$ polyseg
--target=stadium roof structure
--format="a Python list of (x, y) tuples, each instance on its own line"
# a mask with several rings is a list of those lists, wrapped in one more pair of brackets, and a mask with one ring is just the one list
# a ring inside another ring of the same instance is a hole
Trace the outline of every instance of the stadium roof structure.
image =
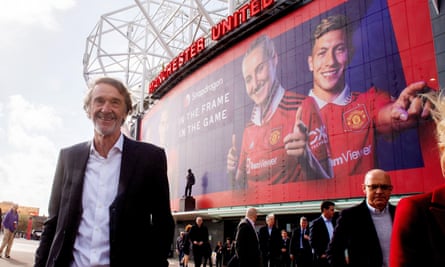
[[(238, 31), (242, 31), (244, 36), (274, 19), (300, 5), (310, 0), (274, 0), (275, 7), (252, 19), (217, 42), (212, 40), (211, 33), (213, 27), (250, 0), (134, 0), (135, 4), (102, 15), (86, 40), (86, 45), (83, 57), (83, 74), (85, 80), (88, 84), (97, 77), (108, 76), (119, 78), (128, 87), (131, 92), (134, 108), (126, 123), (131, 136), (136, 137), (138, 120), (157, 100), (186, 75), (195, 69), (209, 58), (220, 52), (239, 38)], [(157, 77), (164, 67), (188, 47), (200, 38), (206, 38), (206, 48), (206, 52), (201, 54), (196, 61), (190, 62), (169, 78), (166, 88), (161, 88), (153, 94), (149, 94), (148, 87), (151, 81)]]
[(121, 79), (131, 91), (137, 114), (143, 113), (153, 102), (148, 94), (148, 84), (160, 73), (164, 66), (197, 39), (203, 37), (207, 38), (211, 33), (211, 27), (231, 13), (247, 0), (134, 0), (135, 4), (120, 9), (103, 15), (87, 38), (83, 61), (84, 80), (88, 83), (98, 77), (105, 76), (112, 76)]

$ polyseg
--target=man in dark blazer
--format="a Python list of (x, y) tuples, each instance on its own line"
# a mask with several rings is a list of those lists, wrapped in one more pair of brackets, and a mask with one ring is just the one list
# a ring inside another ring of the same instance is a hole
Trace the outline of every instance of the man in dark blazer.
[(377, 169), (372, 169), (365, 174), (364, 182), (362, 186), (363, 190), (366, 195), (366, 200), (357, 205), (344, 210), (340, 213), (334, 233), (333, 237), (329, 246), (327, 253), (331, 266), (366, 267), (376, 267), (389, 266), (389, 253), (393, 219), (395, 211), (395, 207), (389, 203), (390, 196), (393, 188), (389, 174), (383, 170)]
[(290, 252), (290, 244), (291, 240), (288, 236), (288, 232), (284, 229), (282, 229), (281, 232), (281, 248), (280, 261), (278, 265), (280, 267), (290, 267), (294, 265), (291, 265)]
[(170, 211), (169, 188), (167, 174), (166, 156), (164, 150), (153, 145), (134, 141), (124, 136), (120, 129), (126, 117), (130, 114), (132, 105), (130, 95), (126, 87), (116, 79), (106, 77), (96, 80), (85, 99), (84, 109), (94, 125), (94, 136), (93, 141), (82, 143), (61, 150), (56, 168), (49, 205), (49, 218), (45, 221), (40, 243), (35, 255), (35, 267), (102, 266), (118, 267), (135, 266), (168, 266), (167, 258), (170, 250), (174, 232), (174, 222)]
[(302, 216), (300, 219), (300, 227), (294, 230), (292, 236), (290, 244), (290, 254), (291, 260), (295, 262), (298, 267), (311, 267), (313, 258), (312, 249), (309, 243), (309, 232), (308, 221), (306, 217)]
[(311, 221), (309, 228), (309, 241), (314, 253), (314, 265), (317, 267), (324, 267), (329, 266), (327, 259), (326, 251), (329, 243), (332, 237), (335, 224), (335, 220), (333, 219), (335, 212), (335, 203), (328, 201), (323, 201), (321, 205), (321, 216)]
[(261, 267), (261, 258), (258, 238), (255, 227), (255, 223), (257, 218), (257, 210), (252, 207), (247, 209), (246, 213), (246, 217), (238, 224), (237, 231), (235, 239), (235, 244), (236, 254), (239, 260), (239, 267)]
[(196, 267), (200, 267), (202, 262), (203, 258), (205, 258), (208, 253), (209, 239), (209, 234), (208, 229), (203, 223), (203, 218), (199, 215), (195, 220), (195, 225), (193, 225), (190, 231), (189, 236), (192, 246), (194, 261)]
[(271, 213), (266, 216), (266, 225), (262, 226), (259, 230), (259, 238), (260, 248), (262, 256), (262, 260), (264, 267), (277, 267), (280, 261), (281, 249), (281, 233), (279, 229), (275, 225), (275, 215)]

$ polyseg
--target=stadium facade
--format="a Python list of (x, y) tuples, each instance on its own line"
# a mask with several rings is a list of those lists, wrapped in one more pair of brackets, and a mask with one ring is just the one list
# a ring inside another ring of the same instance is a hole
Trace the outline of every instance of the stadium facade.
[[(145, 5), (135, 0), (141, 18), (126, 24), (123, 33), (130, 42), (128, 54), (108, 54), (114, 63), (93, 65), (102, 58), (89, 52), (98, 44), (90, 37), (84, 60), (86, 81), (97, 75), (112, 75), (121, 71), (118, 66), (124, 66), (124, 79), (133, 90), (138, 110), (128, 122), (130, 133), (137, 139), (159, 145), (167, 151), (172, 209), (179, 230), (198, 216), (204, 217), (212, 237), (212, 244), (233, 236), (236, 225), (248, 206), (256, 206), (261, 214), (276, 213), (278, 227), (289, 231), (297, 224), (301, 214), (311, 218), (319, 215), (321, 200), (333, 200), (340, 209), (356, 204), (363, 199), (362, 185), (364, 169), (355, 166), (371, 166), (389, 171), (394, 185), (392, 201), (395, 205), (404, 196), (430, 191), (443, 182), (434, 133), (434, 126), (430, 120), (419, 121), (416, 127), (381, 135), (369, 112), (359, 107), (344, 114), (332, 115), (327, 123), (344, 126), (342, 131), (333, 133), (320, 126), (309, 132), (312, 152), (324, 144), (321, 140), (336, 140), (325, 147), (345, 148), (338, 156), (327, 152), (329, 166), (328, 175), (309, 173), (310, 163), (289, 161), (281, 148), (287, 129), (295, 124), (295, 117), (282, 116), (268, 129), (255, 128), (252, 122), (254, 103), (247, 94), (243, 74), (243, 59), (250, 45), (256, 40), (265, 36), (273, 42), (277, 57), (276, 79), (285, 91), (306, 96), (313, 86), (314, 78), (307, 62), (312, 50), (314, 31), (323, 19), (339, 15), (347, 17), (353, 50), (345, 74), (346, 83), (353, 91), (366, 95), (365, 103), (377, 102), (369, 92), (374, 87), (396, 98), (407, 85), (417, 81), (426, 81), (430, 88), (437, 89), (445, 87), (445, 5), (444, 1), (378, 0), (356, 1), (332, 0), (251, 0), (226, 3), (230, 8), (224, 9), (215, 8), (210, 13), (204, 10), (209, 2), (193, 1), (193, 10), (176, 29), (176, 34), (188, 34), (179, 41), (171, 31), (169, 40), (160, 29), (163, 23), (159, 21), (156, 36), (152, 37), (155, 22), (149, 19), (156, 15)], [(192, 192), (196, 204), (195, 209), (189, 210), (182, 206), (187, 169), (192, 169), (197, 179)], [(367, 132), (373, 135), (369, 144), (353, 149), (353, 132)], [(235, 173), (228, 169), (228, 154), (234, 152), (243, 163), (236, 166)], [(187, 31), (179, 27), (188, 23), (195, 26), (194, 30)], [(138, 23), (150, 26), (139, 33), (135, 29)], [(135, 71), (129, 71), (132, 64), (138, 66)], [(206, 24), (196, 24), (199, 18)], [(158, 53), (149, 50), (157, 46)]]

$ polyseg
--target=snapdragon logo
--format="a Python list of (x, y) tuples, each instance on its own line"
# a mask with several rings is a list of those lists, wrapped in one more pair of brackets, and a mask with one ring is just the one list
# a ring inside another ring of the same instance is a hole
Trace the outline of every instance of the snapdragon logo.
[(193, 101), (204, 96), (210, 92), (212, 92), (216, 91), (219, 87), (223, 85), (223, 80), (221, 77), (220, 79), (212, 83), (207, 85), (203, 88), (197, 91), (192, 92), (191, 95), (191, 101)]

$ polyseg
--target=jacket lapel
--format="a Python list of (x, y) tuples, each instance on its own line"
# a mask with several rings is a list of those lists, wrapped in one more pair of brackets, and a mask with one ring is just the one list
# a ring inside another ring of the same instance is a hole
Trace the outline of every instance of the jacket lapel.
[(118, 193), (117, 195), (118, 197), (124, 192), (128, 185), (130, 178), (131, 177), (137, 163), (138, 156), (137, 158), (136, 154), (135, 143), (131, 140), (124, 136), (124, 137), (121, 166), (119, 181), (118, 189)]
[(73, 164), (73, 170), (72, 168), (73, 173), (72, 186), (71, 184), (72, 191), (71, 195), (74, 199), (71, 202), (72, 205), (77, 205), (77, 212), (81, 212), (82, 195), (86, 168), (90, 154), (91, 142), (85, 142), (84, 145), (80, 146), (79, 151), (75, 152), (76, 158), (72, 160)]
[(433, 217), (442, 233), (442, 235), (445, 235), (445, 185), (433, 190), (431, 202), (430, 211)]

